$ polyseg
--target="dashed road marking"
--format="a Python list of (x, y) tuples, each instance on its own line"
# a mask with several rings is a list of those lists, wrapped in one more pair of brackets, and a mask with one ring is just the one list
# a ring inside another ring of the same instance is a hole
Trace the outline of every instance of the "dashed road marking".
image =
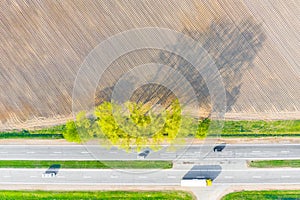
[(91, 178), (91, 176), (84, 176), (82, 177), (87, 179)]
[(254, 153), (260, 153), (262, 151), (251, 151)]
[(138, 176), (138, 178), (144, 179), (148, 177), (146, 176)]
[(2, 177), (7, 178), (12, 177), (9, 175), (5, 175)]
[(230, 176), (225, 176), (224, 178), (228, 179), (232, 179), (234, 177)]
[(171, 179), (172, 178), (176, 178), (176, 176), (169, 176), (167, 177)]
[(253, 178), (261, 178), (261, 176), (253, 176)]
[(31, 151), (29, 152), (25, 152), (28, 154), (32, 154), (36, 153)]
[(90, 152), (85, 151), (80, 152), (83, 154), (88, 154)]
[(291, 152), (287, 150), (283, 150), (283, 151), (280, 152), (282, 153), (289, 153)]
[(114, 178), (114, 179), (119, 177), (116, 175), (111, 175), (110, 178)]
[(63, 152), (52, 152), (55, 154), (61, 154)]
[(280, 177), (282, 178), (289, 178), (290, 176), (283, 175), (283, 176)]

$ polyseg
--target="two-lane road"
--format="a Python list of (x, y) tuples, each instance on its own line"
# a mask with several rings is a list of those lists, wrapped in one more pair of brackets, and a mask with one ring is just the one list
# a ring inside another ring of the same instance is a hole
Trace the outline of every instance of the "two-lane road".
[[(300, 159), (300, 144), (227, 144), (222, 152), (213, 152), (213, 146), (192, 145), (185, 148), (180, 148), (175, 151), (169, 151), (165, 149), (155, 152), (151, 152), (146, 159), (155, 160), (183, 160), (196, 161), (205, 157), (206, 160), (238, 160), (261, 159)], [(70, 145), (0, 145), (0, 160), (57, 160), (91, 160), (95, 159), (108, 160), (132, 160), (137, 158), (137, 153), (130, 153), (120, 150), (115, 147), (110, 148), (106, 148), (98, 146)], [(204, 154), (203, 152), (209, 152)]]

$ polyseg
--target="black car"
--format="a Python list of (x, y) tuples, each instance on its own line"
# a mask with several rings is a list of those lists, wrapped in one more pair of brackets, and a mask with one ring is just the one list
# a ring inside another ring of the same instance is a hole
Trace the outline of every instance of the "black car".
[(150, 152), (150, 150), (144, 150), (144, 151), (138, 154), (137, 157), (139, 159), (145, 159), (148, 155)]
[(226, 144), (224, 143), (221, 144), (216, 146), (213, 148), (214, 153), (215, 152), (220, 152), (225, 148)]

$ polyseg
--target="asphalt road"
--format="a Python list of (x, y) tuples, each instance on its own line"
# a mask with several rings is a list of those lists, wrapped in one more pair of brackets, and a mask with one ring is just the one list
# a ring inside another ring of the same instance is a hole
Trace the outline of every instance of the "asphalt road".
[[(188, 161), (207, 160), (238, 160), (261, 159), (300, 159), (300, 144), (229, 144), (220, 152), (213, 152), (213, 146), (209, 146), (193, 145), (186, 148), (179, 148), (176, 150), (168, 150), (165, 148), (156, 152), (152, 152), (145, 158), (151, 160), (184, 160)], [(91, 160), (95, 159), (108, 160), (132, 160), (137, 159), (137, 153), (130, 153), (120, 150), (115, 147), (107, 148), (96, 146), (70, 145), (0, 145), (0, 160), (80, 160)]]
[[(107, 169), (99, 170), (92, 170), (84, 169), (86, 170), (74, 169), (60, 169), (56, 177), (48, 178), (42, 178), (42, 173), (47, 169), (0, 169), (0, 184), (53, 184), (62, 185), (66, 184), (71, 185), (136, 185), (162, 185), (169, 186), (180, 185), (180, 181), (187, 172), (186, 170), (178, 170), (174, 169), (151, 171), (153, 170), (128, 170), (124, 171)], [(236, 184), (240, 185), (251, 184), (300, 184), (300, 169), (288, 169), (284, 170), (278, 169), (245, 169), (243, 170), (222, 170), (213, 183), (215, 185), (232, 185)], [(200, 176), (202, 172), (198, 172)]]

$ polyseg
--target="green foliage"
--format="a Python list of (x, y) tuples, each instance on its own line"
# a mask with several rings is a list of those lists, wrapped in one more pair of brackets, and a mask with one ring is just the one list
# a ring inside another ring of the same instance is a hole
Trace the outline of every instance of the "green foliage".
[(288, 167), (299, 168), (300, 166), (300, 160), (261, 160), (257, 161), (253, 161), (249, 162), (249, 167), (262, 168), (282, 167)]
[(62, 160), (0, 160), (0, 168), (47, 168), (51, 165), (56, 164), (60, 164), (62, 168), (95, 169), (107, 169), (111, 168), (116, 169), (170, 169), (173, 165), (172, 161), (159, 161), (151, 160), (143, 161), (145, 160), (137, 161), (136, 160), (130, 161), (117, 161), (111, 160), (107, 161), (87, 160), (89, 161), (83, 160), (66, 160), (68, 161)]
[(221, 199), (224, 200), (269, 200), (277, 200), (282, 199), (291, 200), (295, 200), (299, 199), (300, 195), (300, 190), (271, 190), (267, 191), (248, 191), (234, 192), (226, 195)]
[(19, 199), (34, 200), (38, 199), (49, 200), (57, 199), (72, 200), (76, 199), (85, 200), (91, 200), (91, 199), (95, 200), (99, 199), (104, 200), (108, 200), (112, 199), (117, 200), (147, 200), (151, 199), (170, 200), (194, 200), (193, 195), (187, 192), (179, 191), (120, 191), (50, 191), (52, 192), (46, 191), (16, 191), (2, 190), (0, 193), (0, 199), (3, 200)]
[[(124, 109), (119, 105), (108, 102), (103, 103), (97, 107), (94, 113), (97, 118), (96, 121), (102, 131), (113, 145), (121, 145), (122, 149), (130, 150), (131, 146), (135, 146), (138, 150), (146, 146), (150, 146), (154, 149), (160, 144), (164, 142), (173, 142), (178, 135), (181, 122), (181, 108), (178, 101), (174, 101), (170, 107), (170, 109), (164, 112), (156, 113), (152, 112), (149, 105), (131, 102), (127, 102)], [(126, 110), (130, 113), (126, 115)]]
[(71, 120), (66, 123), (66, 129), (63, 134), (64, 138), (68, 141), (73, 142), (79, 142), (81, 141), (79, 136), (75, 122)]

